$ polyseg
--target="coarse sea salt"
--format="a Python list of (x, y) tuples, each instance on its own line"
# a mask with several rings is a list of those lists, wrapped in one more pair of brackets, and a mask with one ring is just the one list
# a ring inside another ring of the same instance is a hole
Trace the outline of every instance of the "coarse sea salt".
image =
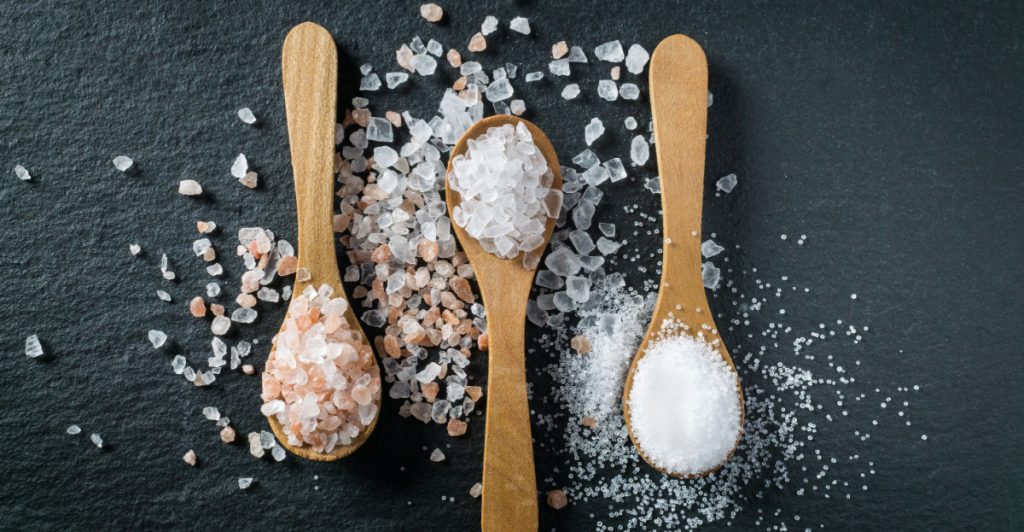
[(126, 172), (133, 166), (134, 162), (130, 157), (125, 156), (121, 155), (122, 156), (116, 156), (112, 161), (112, 163), (116, 169), (122, 172)]
[(682, 332), (676, 326), (648, 346), (638, 363), (628, 399), (632, 435), (645, 456), (658, 467), (673, 474), (684, 475), (698, 474), (716, 467), (727, 459), (740, 437), (741, 421), (737, 375), (710, 343)]
[(28, 170), (22, 165), (18, 164), (14, 168), (15, 175), (22, 181), (28, 181), (32, 179), (32, 177)]
[(25, 355), (31, 358), (37, 358), (43, 355), (44, 351), (37, 335), (34, 334), (27, 337), (25, 343)]
[(237, 113), (238, 118), (245, 124), (252, 125), (256, 123), (257, 119), (252, 110), (247, 107), (243, 107), (238, 110)]
[(479, 242), (485, 250), (503, 258), (513, 258), (521, 253), (538, 254), (545, 241), (543, 237), (546, 219), (558, 217), (562, 199), (562, 191), (551, 188), (554, 176), (543, 154), (533, 141), (533, 136), (524, 124), (520, 123), (514, 127), (510, 124), (491, 128), (483, 134), (467, 143), (466, 152), (453, 158), (449, 181), (452, 189), (460, 194), (460, 203), (452, 209), (453, 221)]

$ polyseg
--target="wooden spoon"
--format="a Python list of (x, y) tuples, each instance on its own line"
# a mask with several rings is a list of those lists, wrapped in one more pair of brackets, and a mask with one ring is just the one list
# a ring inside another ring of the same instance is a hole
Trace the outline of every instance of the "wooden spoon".
[[(631, 424), (629, 398), (637, 365), (665, 319), (672, 318), (685, 324), (694, 334), (702, 333), (705, 340), (715, 346), (724, 360), (735, 372), (735, 365), (718, 332), (707, 301), (701, 273), (701, 230), (708, 90), (706, 58), (700, 46), (686, 35), (673, 35), (663, 40), (654, 51), (650, 69), (650, 90), (658, 167), (660, 175), (664, 231), (663, 268), (658, 296), (650, 324), (627, 373), (622, 400), (626, 424), (632, 441), (645, 461), (659, 471), (666, 472), (653, 463), (637, 443)], [(723, 462), (705, 471), (690, 475), (671, 475), (682, 478), (694, 478), (707, 475), (719, 469), (731, 456), (741, 439), (743, 422), (743, 393), (737, 375), (737, 391), (740, 408), (740, 429), (732, 450)]]
[[(336, 259), (333, 226), (334, 174), (333, 170), (336, 112), (337, 52), (334, 40), (326, 29), (307, 21), (295, 27), (288, 33), (283, 46), (282, 71), (288, 128), (296, 193), (298, 220), (298, 266), (309, 270), (310, 278), (304, 281), (296, 278), (293, 293), (298, 295), (308, 286), (330, 285), (334, 290), (335, 296), (345, 298)], [(364, 443), (375, 427), (379, 414), (381, 400), (379, 392), (375, 398), (378, 414), (350, 445), (336, 447), (329, 453), (317, 453), (306, 447), (290, 446), (280, 424), (275, 416), (268, 417), (272, 430), (281, 444), (292, 453), (310, 460), (329, 461), (348, 456)], [(344, 316), (349, 328), (360, 336), (364, 344), (370, 345), (350, 305)], [(379, 368), (375, 363), (372, 370), (379, 379)], [(274, 357), (274, 348), (268, 357)]]
[[(482, 527), (483, 531), (506, 530), (536, 530), (538, 523), (537, 491), (535, 476), (530, 420), (526, 389), (525, 354), (525, 324), (527, 303), (535, 272), (524, 268), (521, 255), (511, 259), (503, 259), (486, 251), (460, 227), (453, 223), (452, 227), (472, 265), (486, 311), (488, 326), (488, 384), (483, 472)], [(554, 176), (551, 188), (561, 189), (562, 181), (557, 157), (548, 137), (535, 124), (511, 115), (497, 115), (482, 120), (473, 125), (460, 139), (450, 155), (448, 173), (452, 172), (452, 161), (467, 150), (467, 139), (476, 138), (491, 128), (522, 123), (527, 126)], [(451, 189), (447, 178), (445, 182), (449, 215), (460, 202), (460, 195)], [(535, 253), (542, 253), (552, 234), (556, 220), (548, 218), (544, 233), (544, 243)]]

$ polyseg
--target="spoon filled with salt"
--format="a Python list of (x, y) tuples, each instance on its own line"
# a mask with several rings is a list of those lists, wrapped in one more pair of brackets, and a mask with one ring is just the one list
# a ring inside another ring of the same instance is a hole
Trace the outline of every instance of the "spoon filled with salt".
[(707, 66), (705, 55), (698, 44), (682, 34), (665, 38), (654, 51), (650, 69), (650, 92), (663, 211), (663, 268), (658, 296), (650, 325), (627, 372), (622, 401), (629, 436), (645, 461), (659, 471), (680, 478), (697, 478), (719, 470), (728, 460), (741, 440), (743, 420), (743, 394), (733, 361), (718, 332), (706, 298), (701, 255), (701, 224), (708, 97)]
[(267, 416), (275, 436), (287, 450), (303, 458), (327, 462), (350, 455), (366, 441), (377, 423), (381, 398), (381, 379), (375, 356), (346, 298), (341, 283), (335, 251), (333, 226), (334, 173), (333, 168), (336, 113), (337, 49), (330, 32), (309, 21), (293, 28), (285, 39), (282, 57), (282, 74), (298, 216), (298, 254), (296, 279), (288, 313), (271, 349), (263, 375), (262, 413)]
[(536, 529), (538, 525), (537, 493), (525, 370), (525, 327), (527, 304), (537, 265), (553, 231), (562, 201), (560, 169), (555, 151), (546, 135), (535, 124), (511, 115), (499, 115), (480, 120), (465, 132), (450, 155), (446, 183), (447, 205), (455, 234), (473, 267), (487, 316), (488, 360), (488, 395), (486, 418), (481, 522), (483, 531)]

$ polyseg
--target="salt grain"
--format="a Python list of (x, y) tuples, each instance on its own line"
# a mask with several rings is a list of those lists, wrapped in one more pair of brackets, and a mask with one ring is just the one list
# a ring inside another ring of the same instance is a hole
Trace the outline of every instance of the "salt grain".
[(737, 183), (737, 178), (736, 174), (729, 174), (717, 180), (716, 184), (716, 188), (722, 192), (729, 193), (733, 190)]
[(89, 436), (91, 441), (97, 448), (103, 449), (104, 442), (100, 434), (96, 433), (94, 433)]
[(200, 184), (194, 180), (189, 179), (187, 180), (183, 180), (179, 182), (178, 193), (187, 196), (197, 196), (202, 194), (203, 190)]
[(531, 30), (528, 19), (523, 17), (516, 17), (511, 20), (509, 27), (512, 30), (525, 35), (529, 35), (531, 32)]
[(245, 177), (249, 167), (247, 159), (245, 155), (240, 153), (235, 159), (230, 170), (232, 176), (239, 179)]
[(66, 432), (69, 435), (77, 435), (81, 433), (81, 429), (78, 425), (74, 425), (74, 424), (67, 427)]
[(585, 129), (585, 139), (588, 146), (593, 144), (593, 142), (603, 134), (605, 129), (601, 120), (597, 118), (592, 118)]
[(481, 31), (483, 35), (489, 35), (494, 32), (497, 28), (499, 22), (497, 18), (493, 16), (486, 16), (481, 26)]
[(167, 339), (167, 335), (163, 331), (157, 330), (149, 330), (147, 335), (150, 342), (154, 348), (158, 349), (162, 347), (165, 343)]
[(625, 57), (621, 44), (618, 40), (602, 44), (595, 48), (595, 56), (600, 60), (615, 63), (621, 62)]
[(134, 163), (133, 159), (129, 157), (121, 155), (123, 156), (117, 156), (111, 161), (116, 169), (122, 172), (127, 172), (131, 168)]
[(638, 44), (632, 44), (625, 58), (625, 64), (628, 71), (633, 74), (639, 74), (643, 72), (645, 66), (650, 58), (649, 53), (642, 47)]
[(256, 123), (257, 119), (252, 110), (247, 107), (243, 107), (238, 110), (237, 113), (238, 118), (245, 124), (252, 125)]
[(23, 166), (19, 164), (14, 167), (15, 174), (20, 180), (24, 181), (28, 181), (32, 179), (32, 177), (27, 169)]
[(441, 7), (434, 3), (428, 3), (420, 6), (420, 13), (423, 18), (429, 22), (438, 23), (443, 17), (443, 11)]
[(37, 335), (34, 334), (27, 337), (25, 343), (25, 355), (31, 358), (37, 358), (45, 354)]
[(571, 100), (577, 97), (580, 93), (580, 89), (578, 84), (567, 84), (563, 89), (561, 93), (562, 98), (567, 100)]

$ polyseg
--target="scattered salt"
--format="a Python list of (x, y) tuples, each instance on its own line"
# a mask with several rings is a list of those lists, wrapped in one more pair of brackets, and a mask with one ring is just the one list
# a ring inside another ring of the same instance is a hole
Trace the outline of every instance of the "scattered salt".
[(238, 118), (244, 123), (247, 124), (252, 125), (256, 123), (257, 119), (252, 110), (247, 107), (243, 107), (238, 110), (237, 113)]
[(133, 159), (129, 157), (121, 155), (123, 156), (117, 156), (111, 161), (116, 169), (122, 172), (126, 172), (131, 168), (134, 163)]
[(37, 358), (45, 354), (37, 335), (34, 334), (27, 337), (25, 343), (25, 355), (32, 358)]
[(202, 194), (203, 190), (200, 184), (194, 180), (189, 179), (187, 180), (183, 180), (179, 182), (178, 193), (187, 196), (197, 196)]
[(528, 19), (523, 17), (516, 17), (511, 20), (510, 25), (510, 29), (519, 33), (527, 35), (531, 34), (531, 30)]
[(719, 179), (716, 183), (716, 188), (722, 192), (729, 193), (733, 190), (737, 183), (737, 178), (736, 174), (729, 174)]
[(32, 179), (32, 177), (27, 169), (23, 166), (19, 164), (14, 167), (14, 171), (16, 175), (19, 179), (23, 181), (27, 181)]
[(625, 64), (627, 69), (630, 73), (637, 74), (642, 73), (645, 66), (650, 58), (649, 54), (643, 47), (638, 44), (631, 45), (625, 58)]
[(625, 57), (621, 44), (618, 40), (615, 41), (607, 42), (596, 47), (595, 50), (595, 56), (600, 60), (615, 63), (621, 62)]

